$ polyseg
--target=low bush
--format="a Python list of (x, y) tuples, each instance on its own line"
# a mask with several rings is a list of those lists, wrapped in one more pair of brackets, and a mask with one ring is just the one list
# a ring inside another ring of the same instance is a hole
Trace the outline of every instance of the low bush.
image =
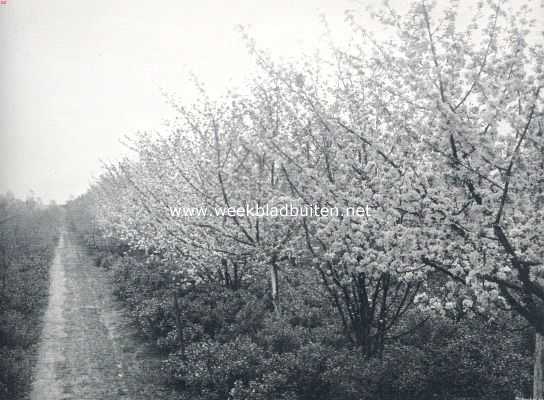
[(54, 255), (54, 251), (59, 235), (60, 210), (56, 207), (45, 207), (35, 200), (20, 201), (8, 196), (0, 196), (0, 220), (4, 221), (0, 226), (0, 385), (0, 398), (13, 400), (24, 399), (30, 390), (31, 378), (41, 332), (43, 311), (47, 305), (48, 293), (48, 271)]
[[(530, 381), (530, 359), (527, 346), (519, 332), (510, 332), (481, 318), (454, 320), (435, 317), (409, 335), (387, 342), (381, 357), (368, 358), (339, 331), (335, 314), (325, 306), (325, 300), (302, 290), (285, 305), (280, 316), (273, 311), (261, 279), (234, 290), (216, 282), (203, 282), (182, 292), (177, 289), (184, 346), (180, 346), (174, 313), (172, 277), (157, 264), (138, 255), (117, 257), (111, 268), (117, 296), (124, 301), (142, 332), (165, 353), (162, 372), (168, 382), (179, 389), (181, 398), (207, 400), (225, 399), (238, 400), (272, 399), (299, 400), (419, 400), (480, 398), (485, 399), (510, 399), (517, 393), (527, 392)], [(404, 325), (410, 326), (409, 315)]]

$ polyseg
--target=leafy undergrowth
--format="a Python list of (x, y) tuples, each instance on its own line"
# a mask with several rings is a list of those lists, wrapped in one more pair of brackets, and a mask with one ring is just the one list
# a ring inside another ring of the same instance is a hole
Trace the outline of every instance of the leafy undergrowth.
[(29, 393), (33, 368), (41, 331), (41, 320), (48, 296), (48, 273), (59, 234), (59, 210), (55, 207), (45, 208), (34, 200), (20, 201), (7, 196), (0, 196), (0, 220), (5, 220), (0, 226), (0, 399), (22, 400)]
[[(528, 335), (524, 336), (484, 319), (460, 320), (434, 317), (409, 335), (388, 341), (380, 357), (367, 357), (339, 331), (336, 316), (323, 298), (294, 283), (280, 314), (275, 313), (266, 292), (266, 280), (257, 277), (234, 289), (217, 282), (201, 283), (178, 293), (183, 340), (181, 345), (174, 314), (172, 278), (157, 259), (139, 254), (121, 256), (103, 251), (98, 253), (97, 262), (111, 270), (116, 296), (122, 300), (142, 333), (165, 357), (160, 373), (165, 382), (178, 390), (181, 399), (213, 400), (277, 400), (350, 400), (373, 399), (393, 400), (460, 399), (511, 399), (517, 394), (526, 393), (530, 383), (530, 358), (527, 353)], [(410, 324), (411, 315), (404, 322)], [(510, 321), (513, 327), (518, 322)]]

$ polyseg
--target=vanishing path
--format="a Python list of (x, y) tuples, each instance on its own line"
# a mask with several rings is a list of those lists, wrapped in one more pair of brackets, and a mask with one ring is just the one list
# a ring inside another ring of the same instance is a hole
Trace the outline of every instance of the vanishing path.
[(64, 231), (61, 236), (50, 271), (49, 303), (45, 316), (37, 363), (34, 373), (31, 400), (59, 400), (168, 399), (169, 394), (156, 383), (157, 358), (145, 350), (145, 346), (136, 336), (136, 330), (130, 326), (129, 320), (113, 297), (107, 271), (96, 266), (68, 231)]

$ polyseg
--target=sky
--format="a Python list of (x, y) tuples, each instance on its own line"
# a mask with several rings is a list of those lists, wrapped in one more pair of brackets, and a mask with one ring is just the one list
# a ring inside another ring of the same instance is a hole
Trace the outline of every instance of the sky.
[(188, 102), (196, 94), (188, 78), (193, 72), (212, 94), (220, 94), (230, 86), (242, 84), (255, 67), (236, 26), (247, 25), (259, 48), (266, 49), (275, 57), (294, 58), (301, 53), (310, 53), (322, 43), (324, 32), (320, 17), (324, 15), (339, 40), (347, 36), (343, 21), (345, 9), (360, 8), (363, 0), (288, 0), (154, 0), (8, 0), (0, 9), (0, 193), (9, 191), (22, 198), (33, 192), (47, 202), (52, 200), (61, 203), (84, 192), (100, 172), (102, 161), (115, 161), (128, 152), (121, 141), (139, 131), (165, 131), (165, 121), (173, 117), (173, 111), (161, 95), (161, 88)]
[(99, 174), (102, 160), (116, 160), (127, 150), (119, 140), (140, 130), (160, 130), (173, 113), (161, 95), (161, 88), (186, 100), (190, 100), (192, 88), (188, 81), (189, 74), (194, 72), (212, 93), (219, 93), (228, 86), (240, 83), (255, 67), (235, 26), (249, 25), (259, 47), (268, 48), (275, 55), (294, 56), (300, 50), (310, 50), (318, 44), (322, 29), (319, 16), (324, 13), (334, 24), (342, 21), (344, 9), (354, 7), (350, 0), (232, 0), (226, 1), (196, 0), (9, 0), (0, 8), (0, 192), (10, 191), (21, 198), (33, 191), (44, 200), (62, 202), (85, 191), (92, 179)]

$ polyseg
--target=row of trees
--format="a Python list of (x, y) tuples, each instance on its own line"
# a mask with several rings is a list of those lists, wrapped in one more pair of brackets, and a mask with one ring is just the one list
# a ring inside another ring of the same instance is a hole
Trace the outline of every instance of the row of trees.
[[(169, 97), (179, 116), (168, 135), (140, 135), (131, 145), (137, 157), (109, 166), (89, 193), (73, 202), (74, 215), (89, 214), (75, 225), (95, 224), (86, 231), (119, 241), (126, 247), (159, 259), (160, 268), (166, 269), (184, 289), (209, 281), (220, 281), (233, 290), (267, 272), (273, 311), (280, 319), (291, 302), (290, 278), (296, 276), (318, 284), (337, 316), (338, 327), (364, 359), (381, 358), (388, 342), (412, 332), (434, 314), (460, 319), (484, 315), (498, 318), (510, 310), (523, 318), (539, 336), (544, 334), (544, 223), (543, 47), (529, 41), (533, 24), (530, 8), (509, 9), (505, 2), (478, 4), (477, 12), (467, 25), (461, 26), (456, 5), (441, 11), (425, 1), (412, 4), (404, 16), (385, 6), (376, 16), (389, 40), (379, 40), (357, 23), (355, 13), (346, 13), (356, 39), (346, 47), (332, 47), (325, 57), (294, 65), (276, 64), (244, 37), (262, 72), (243, 90), (212, 102), (202, 89), (200, 99), (187, 107)], [(248, 206), (270, 206), (369, 207), (371, 213), (286, 219), (260, 216), (172, 215), (171, 207), (219, 208)], [(542, 397), (542, 377), (535, 380), (535, 397)]]

